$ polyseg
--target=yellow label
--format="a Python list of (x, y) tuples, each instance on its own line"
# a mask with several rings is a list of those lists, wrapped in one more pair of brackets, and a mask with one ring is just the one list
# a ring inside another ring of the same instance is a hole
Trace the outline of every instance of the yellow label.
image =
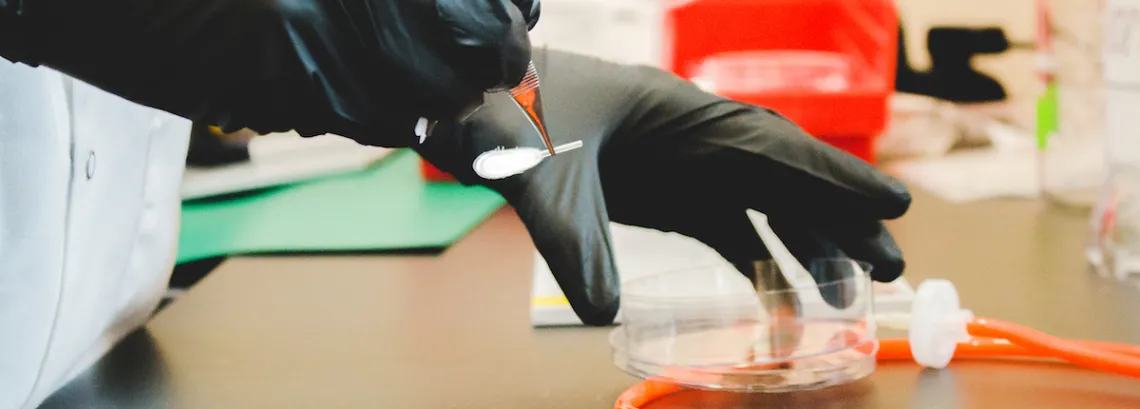
[(532, 306), (550, 307), (565, 306), (569, 306), (570, 304), (565, 296), (551, 296), (547, 297), (532, 297)]

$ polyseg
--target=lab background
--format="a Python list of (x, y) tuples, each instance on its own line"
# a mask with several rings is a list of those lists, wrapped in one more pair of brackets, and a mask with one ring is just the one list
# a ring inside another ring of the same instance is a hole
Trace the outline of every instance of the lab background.
[[(408, 150), (366, 147), (333, 135), (305, 139), (293, 134), (224, 133), (205, 124), (195, 124), (185, 176), (179, 258), (167, 299), (149, 322), (45, 403), (43, 408), (334, 408), (746, 408), (1140, 408), (1135, 378), (1074, 365), (1047, 353), (1043, 359), (958, 359), (943, 368), (925, 368), (896, 348), (908, 337), (917, 356), (911, 320), (926, 282), (953, 283), (961, 309), (1065, 339), (1140, 345), (1140, 281), (1135, 278), (1140, 239), (1131, 167), (1140, 164), (1140, 149), (1129, 149), (1140, 109), (1140, 93), (1113, 84), (1140, 83), (1140, 64), (1102, 52), (1115, 33), (1102, 15), (1104, 4), (1137, 8), (1136, 1), (1030, 0), (993, 1), (755, 0), (547, 0), (532, 36), (535, 46), (573, 51), (619, 62), (664, 67), (719, 95), (775, 108), (818, 137), (899, 177), (913, 190), (914, 204), (905, 217), (887, 223), (906, 256), (907, 272), (894, 283), (875, 283), (857, 320), (878, 348), (840, 366), (866, 365), (861, 376), (777, 393), (709, 391), (717, 385), (766, 385), (763, 379), (700, 378), (677, 369), (714, 346), (671, 339), (673, 349), (652, 357), (674, 361), (668, 370), (633, 359), (637, 340), (630, 333), (616, 343), (616, 329), (581, 326), (517, 217), (494, 191), (458, 183)], [(716, 253), (685, 237), (615, 224), (612, 229), (619, 270), (625, 282), (648, 282), (654, 273), (691, 269), (717, 262)], [(798, 268), (758, 213), (753, 221), (795, 286)], [(834, 31), (852, 42), (832, 50), (818, 45)], [(721, 292), (719, 275), (687, 285)], [(940, 332), (941, 340), (970, 341)]]

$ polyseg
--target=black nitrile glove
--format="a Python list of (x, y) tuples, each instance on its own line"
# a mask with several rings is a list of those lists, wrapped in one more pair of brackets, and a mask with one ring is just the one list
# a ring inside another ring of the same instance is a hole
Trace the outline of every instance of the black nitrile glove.
[(365, 144), (392, 147), (408, 146), (418, 140), (413, 131), (418, 118), (444, 120), (463, 115), (481, 103), (485, 90), (518, 85), (531, 58), (528, 30), (538, 21), (539, 0), (24, 0), (22, 15), (2, 31), (7, 37), (0, 48), (6, 58), (34, 65), (45, 65), (130, 100), (231, 131), (246, 127), (261, 133), (295, 130), (305, 136), (332, 133), (349, 137)]
[(801, 263), (820, 257), (848, 257), (872, 263), (874, 280), (891, 281), (900, 275), (904, 266), (901, 252), (881, 221), (899, 217), (909, 208), (910, 196), (905, 186), (863, 161), (811, 137), (787, 119), (769, 110), (716, 97), (669, 73), (653, 68), (618, 65), (575, 54), (535, 49), (534, 58), (539, 70), (547, 126), (556, 145), (582, 140), (585, 147), (553, 157), (521, 175), (490, 181), (479, 178), (472, 170), (473, 159), (482, 152), (499, 147), (544, 146), (519, 109), (505, 95), (492, 95), (485, 106), (463, 123), (442, 125), (417, 149), (427, 160), (465, 183), (485, 185), (501, 193), (517, 211), (578, 316), (589, 325), (611, 324), (619, 304), (619, 281), (615, 269), (608, 228), (610, 221), (683, 234), (702, 241), (739, 266), (771, 257), (746, 214), (746, 208), (766, 213), (772, 228)]

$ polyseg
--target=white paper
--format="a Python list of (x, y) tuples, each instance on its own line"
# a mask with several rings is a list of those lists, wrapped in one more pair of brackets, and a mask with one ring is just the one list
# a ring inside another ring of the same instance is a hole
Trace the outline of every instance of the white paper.
[(1039, 163), (1040, 155), (1027, 131), (993, 120), (979, 125), (991, 143), (992, 147), (952, 152), (942, 157), (921, 158), (897, 161), (886, 165), (886, 170), (910, 185), (917, 186), (950, 202), (964, 202), (1004, 197), (1017, 197), (1028, 198), (1040, 196)]
[(894, 174), (907, 183), (921, 188), (950, 202), (964, 202), (1003, 197), (1036, 197), (1039, 191), (1036, 173), (1036, 163), (1037, 153), (1033, 150), (1025, 150), (1018, 152), (1006, 152), (994, 150), (984, 150), (971, 152), (957, 152), (939, 158), (911, 160), (889, 165), (889, 172)]
[(269, 187), (337, 174), (361, 170), (387, 155), (391, 149), (363, 146), (349, 139), (333, 135), (326, 135), (304, 138), (295, 133), (282, 133), (254, 137), (250, 143), (250, 161), (210, 168), (187, 168), (183, 177), (182, 194), (183, 199), (193, 199)]

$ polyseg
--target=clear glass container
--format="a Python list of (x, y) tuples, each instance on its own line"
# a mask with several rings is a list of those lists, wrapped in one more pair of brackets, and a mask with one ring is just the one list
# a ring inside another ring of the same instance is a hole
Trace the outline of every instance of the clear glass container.
[(1092, 235), (1087, 251), (1088, 258), (1101, 274), (1122, 279), (1133, 277), (1140, 273), (1140, 0), (1103, 0), (1094, 2), (1103, 5), (1101, 23), (1104, 38), (1102, 50), (1104, 84), (1103, 89), (1104, 113), (1101, 119), (1105, 127), (1107, 174), (1090, 224)]
[(868, 265), (847, 259), (823, 259), (810, 262), (806, 269), (815, 280), (810, 284), (787, 278), (775, 262), (758, 262), (754, 273), (757, 279), (751, 280), (738, 269), (727, 266), (689, 269), (653, 275), (623, 283), (621, 325), (610, 334), (615, 365), (636, 376), (664, 380), (696, 389), (753, 392), (778, 392), (822, 388), (863, 378), (874, 371), (877, 347), (872, 284)]
[(1080, 210), (1090, 210), (1097, 201), (1098, 193), (1106, 175), (1105, 156), (1105, 115), (1101, 17), (1102, 5), (1100, 0), (1038, 0), (1039, 11), (1037, 45), (1039, 74), (1045, 89), (1038, 103), (1038, 137), (1041, 191), (1050, 203)]

